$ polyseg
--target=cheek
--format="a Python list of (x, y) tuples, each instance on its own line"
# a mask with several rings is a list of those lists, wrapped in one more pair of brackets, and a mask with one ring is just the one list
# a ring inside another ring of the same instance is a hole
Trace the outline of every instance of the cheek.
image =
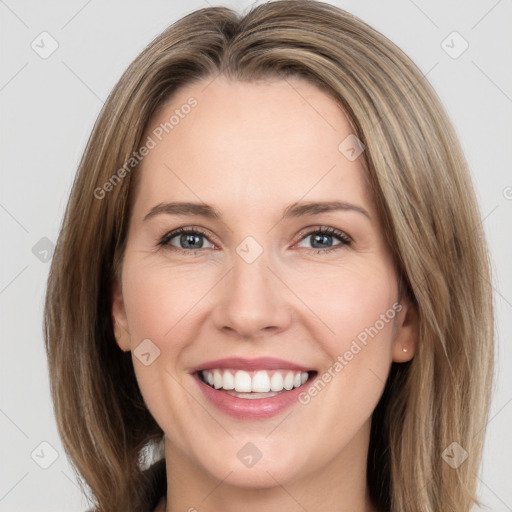
[(204, 272), (199, 276), (196, 268), (193, 272), (192, 267), (175, 269), (168, 265), (146, 265), (140, 264), (126, 267), (126, 280), (123, 284), (125, 306), (130, 330), (134, 342), (133, 336), (154, 339), (157, 344), (180, 330), (182, 319), (189, 320), (194, 317), (195, 307), (208, 291), (214, 281), (212, 273)]
[[(304, 397), (304, 403), (315, 402), (317, 409), (315, 416), (322, 415), (327, 409), (338, 418), (337, 425), (359, 425), (370, 416), (383, 391), (392, 360), (393, 326), (400, 306), (396, 303), (398, 292), (395, 274), (392, 265), (375, 264), (362, 266), (348, 266), (331, 272), (323, 287), (313, 286), (313, 280), (307, 280), (301, 292), (308, 298), (308, 306), (322, 321), (314, 320), (316, 338), (330, 359), (320, 374), (321, 382)], [(318, 395), (323, 397), (316, 401)], [(330, 420), (326, 417), (326, 425)]]
[(201, 300), (215, 281), (206, 271), (199, 276), (197, 270), (192, 273), (192, 267), (176, 269), (166, 265), (147, 264), (143, 261), (126, 258), (124, 267), (123, 296), (126, 311), (134, 368), (140, 390), (150, 411), (161, 426), (173, 421), (169, 411), (177, 411), (190, 406), (187, 402), (188, 396), (182, 389), (190, 384), (182, 381), (183, 375), (182, 362), (186, 357), (197, 328), (195, 317), (201, 309), (199, 304), (205, 304)]
[(324, 339), (329, 340), (330, 349), (327, 351), (334, 356), (345, 350), (352, 340), (358, 339), (362, 343), (371, 338), (378, 338), (389, 348), (390, 343), (384, 343), (384, 339), (390, 341), (392, 320), (396, 315), (396, 302), (398, 291), (395, 274), (392, 265), (378, 264), (371, 265), (347, 265), (342, 268), (330, 268), (296, 282), (297, 296), (304, 297), (310, 311), (309, 316), (314, 317), (317, 324), (323, 323), (323, 330), (331, 334)]
[(184, 280), (178, 277), (179, 273), (173, 272), (171, 276), (169, 271), (140, 263), (131, 266), (127, 263), (124, 270), (126, 278), (123, 284), (123, 295), (126, 311), (130, 336), (133, 364), (139, 388), (150, 413), (164, 430), (171, 424), (179, 439), (186, 438), (186, 434), (181, 428), (181, 423), (176, 421), (177, 412), (191, 406), (187, 403), (188, 395), (182, 390), (190, 384), (183, 381), (182, 368), (180, 373), (180, 362), (187, 345), (188, 334), (184, 331), (191, 328), (192, 308), (197, 290), (192, 287), (184, 286)]

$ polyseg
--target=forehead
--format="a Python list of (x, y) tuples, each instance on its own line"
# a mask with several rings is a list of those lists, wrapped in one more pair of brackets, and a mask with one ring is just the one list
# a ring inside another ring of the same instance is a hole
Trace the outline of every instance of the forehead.
[(349, 159), (339, 146), (349, 137), (353, 137), (353, 130), (342, 109), (332, 97), (305, 80), (296, 78), (278, 79), (254, 82), (231, 81), (220, 75), (181, 87), (159, 110), (148, 125), (144, 139), (151, 138), (155, 145), (143, 160), (138, 170), (141, 174), (139, 183), (140, 203), (179, 199), (201, 200), (214, 204), (230, 204), (239, 212), (268, 206), (275, 200), (281, 205), (302, 199), (313, 200), (359, 199), (371, 210), (371, 200), (366, 182), (362, 156), (354, 160)]

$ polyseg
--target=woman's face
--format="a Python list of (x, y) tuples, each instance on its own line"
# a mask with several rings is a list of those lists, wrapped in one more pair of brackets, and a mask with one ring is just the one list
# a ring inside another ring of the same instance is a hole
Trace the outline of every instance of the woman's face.
[(276, 486), (334, 472), (339, 476), (364, 473), (372, 413), (381, 395), (392, 361), (403, 362), (413, 357), (416, 328), (416, 315), (407, 303), (398, 304), (398, 286), (390, 251), (365, 179), (361, 151), (346, 117), (331, 97), (300, 78), (256, 83), (231, 82), (222, 77), (193, 83), (180, 90), (152, 120), (143, 140), (149, 150), (137, 172), (142, 172), (131, 216), (120, 286), (114, 286), (113, 314), (120, 328), (118, 342), (123, 350), (131, 350), (139, 386), (149, 409), (166, 435), (166, 454), (182, 469), (216, 482), (224, 480), (238, 486)]

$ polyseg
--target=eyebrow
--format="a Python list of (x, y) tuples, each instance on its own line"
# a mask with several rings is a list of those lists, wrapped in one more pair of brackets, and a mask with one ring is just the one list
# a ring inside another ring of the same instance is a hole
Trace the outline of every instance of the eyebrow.
[[(327, 212), (338, 211), (355, 211), (365, 216), (371, 221), (369, 213), (363, 208), (357, 205), (343, 201), (328, 201), (324, 202), (299, 202), (293, 203), (284, 209), (282, 216), (283, 219), (310, 216)], [(214, 219), (222, 219), (221, 214), (213, 207), (205, 203), (183, 202), (171, 202), (167, 203), (160, 203), (150, 209), (143, 219), (145, 221), (159, 214), (193, 216), (201, 216)]]

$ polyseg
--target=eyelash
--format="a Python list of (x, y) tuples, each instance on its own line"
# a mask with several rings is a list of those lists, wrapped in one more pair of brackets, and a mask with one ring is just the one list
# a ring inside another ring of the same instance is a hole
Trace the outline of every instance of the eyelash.
[[(305, 250), (312, 251), (317, 254), (323, 254), (327, 253), (350, 246), (353, 242), (351, 238), (342, 231), (330, 227), (320, 226), (317, 228), (300, 234), (300, 238), (297, 243), (301, 242), (309, 236), (315, 234), (323, 234), (337, 237), (341, 243), (326, 249), (320, 249), (310, 248)], [(195, 250), (191, 249), (183, 249), (170, 245), (169, 242), (175, 237), (181, 234), (201, 235), (208, 239), (208, 235), (200, 229), (196, 228), (179, 228), (164, 235), (158, 243), (158, 247), (165, 247), (173, 251), (190, 256), (198, 256), (202, 249)]]

